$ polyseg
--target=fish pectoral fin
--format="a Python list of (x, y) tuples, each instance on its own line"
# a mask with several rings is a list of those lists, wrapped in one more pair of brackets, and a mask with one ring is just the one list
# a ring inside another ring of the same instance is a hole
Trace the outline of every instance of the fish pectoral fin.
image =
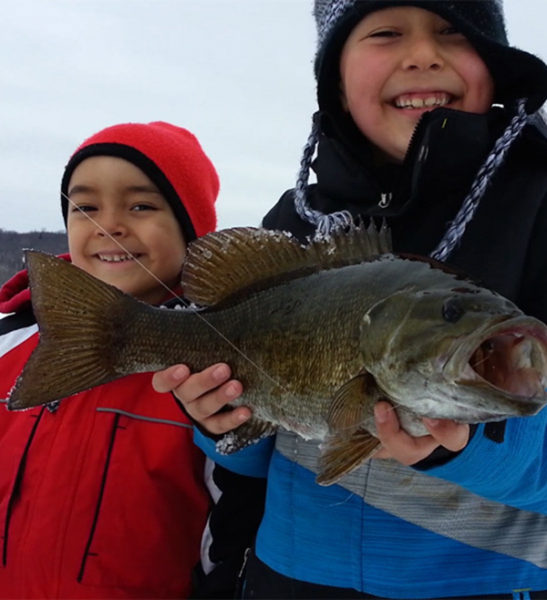
[(337, 482), (343, 476), (356, 468), (373, 454), (380, 446), (380, 441), (365, 428), (367, 421), (373, 421), (373, 410), (374, 404), (385, 396), (377, 384), (373, 375), (364, 371), (339, 388), (332, 402), (327, 415), (327, 423), (329, 427), (329, 435), (322, 450), (319, 466), (319, 471), (316, 480), (319, 485), (330, 485)]
[(264, 438), (274, 434), (277, 428), (270, 423), (254, 418), (252, 418), (235, 429), (226, 433), (221, 439), (216, 442), (216, 451), (223, 455), (228, 455), (238, 451)]
[(319, 462), (319, 470), (315, 481), (320, 485), (327, 486), (335, 483), (347, 474), (359, 466), (366, 460), (371, 457), (380, 446), (380, 441), (365, 429), (358, 429), (350, 437), (331, 436), (327, 441)]
[(331, 433), (347, 432), (357, 428), (363, 423), (365, 419), (373, 416), (373, 406), (380, 398), (384, 397), (373, 376), (367, 372), (363, 372), (345, 383), (337, 392), (329, 408), (327, 416), (327, 422)]

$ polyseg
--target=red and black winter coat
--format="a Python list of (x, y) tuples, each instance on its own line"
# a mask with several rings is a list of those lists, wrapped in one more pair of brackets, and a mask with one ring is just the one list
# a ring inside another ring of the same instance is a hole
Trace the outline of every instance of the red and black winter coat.
[[(57, 410), (40, 407), (20, 412), (10, 412), (0, 404), (0, 598), (182, 598), (190, 595), (191, 571), (199, 559), (201, 537), (206, 522), (210, 499), (203, 480), (204, 457), (193, 441), (192, 429), (180, 406), (170, 394), (157, 394), (151, 387), (151, 374), (137, 374), (81, 393), (61, 402)], [(0, 312), (12, 314), (0, 320), (0, 399), (5, 399), (38, 339), (37, 327), (30, 306), (26, 272), (21, 272), (4, 285), (0, 292)]]

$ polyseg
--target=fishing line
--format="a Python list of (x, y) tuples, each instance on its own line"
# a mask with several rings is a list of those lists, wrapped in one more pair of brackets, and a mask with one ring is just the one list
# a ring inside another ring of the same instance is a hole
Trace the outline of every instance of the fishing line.
[[(195, 308), (186, 300), (180, 296), (162, 281), (153, 273), (135, 256), (120, 242), (117, 240), (107, 231), (91, 216), (79, 207), (65, 192), (60, 193), (69, 203), (73, 207), (81, 213), (95, 226), (99, 229), (134, 261), (169, 293), (182, 303), (188, 311), (192, 313), (196, 316), (222, 339), (245, 360), (277, 387), (288, 393), (291, 391), (288, 388), (277, 381), (259, 365), (249, 357), (211, 323)], [(391, 410), (395, 410), (399, 406), (404, 406), (390, 398)]]
[[(196, 316), (222, 339), (245, 360), (277, 387), (288, 393), (291, 391), (288, 388), (277, 381), (259, 365), (249, 357), (211, 323), (195, 308), (186, 300), (180, 296), (162, 281), (153, 273), (135, 256), (120, 242), (117, 240), (107, 231), (91, 216), (80, 208), (67, 194), (61, 191), (61, 195), (69, 202), (69, 204), (81, 213), (95, 226), (99, 229), (134, 261), (169, 293), (182, 303), (188, 311), (192, 313)], [(402, 404), (390, 400), (391, 406), (391, 410), (395, 410), (398, 406), (402, 406)]]
[(170, 294), (182, 303), (188, 312), (192, 313), (196, 316), (222, 339), (243, 358), (259, 372), (272, 382), (272, 383), (286, 392), (290, 392), (287, 388), (278, 382), (258, 364), (249, 357), (212, 324), (190, 303), (185, 299), (180, 296), (161, 280), (152, 272), (135, 256), (120, 242), (117, 240), (107, 231), (91, 216), (79, 206), (65, 193), (61, 192), (62, 197), (66, 199), (72, 207), (76, 209), (83, 215), (112, 241)]

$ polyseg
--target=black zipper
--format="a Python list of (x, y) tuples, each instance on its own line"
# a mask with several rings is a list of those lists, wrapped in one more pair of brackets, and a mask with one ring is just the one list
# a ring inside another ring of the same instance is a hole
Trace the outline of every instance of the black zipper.
[(107, 477), (111, 460), (114, 443), (120, 418), (120, 414), (116, 414), (114, 418), (113, 426), (102, 478), (96, 507), (89, 536), (85, 548), (79, 572), (76, 580), (81, 583), (84, 574), (87, 558), (93, 555), (90, 551), (90, 549), (94, 536), (103, 499)]
[(46, 408), (42, 408), (40, 412), (35, 418), (36, 419), (29, 436), (19, 464), (17, 470), (13, 487), (8, 503), (4, 528), (2, 558), (2, 565), (5, 567), (7, 563), (7, 555), (9, 531), (9, 526), (15, 502), (19, 494), (27, 459), (28, 453), (40, 422)]

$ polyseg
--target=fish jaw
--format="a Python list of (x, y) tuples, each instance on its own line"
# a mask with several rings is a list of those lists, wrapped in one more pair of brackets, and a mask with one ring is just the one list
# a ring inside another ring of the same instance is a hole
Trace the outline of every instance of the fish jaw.
[[(418, 416), (472, 423), (486, 422), (536, 414), (547, 402), (547, 327), (541, 321), (525, 315), (511, 302), (495, 293), (467, 282), (463, 285), (441, 279), (438, 273), (437, 286), (402, 289), (370, 307), (363, 318), (361, 351), (365, 367), (376, 379), (388, 398), (396, 408), (402, 406)], [(490, 344), (495, 351), (487, 353)]]
[(500, 322), (484, 329), (479, 336), (460, 346), (446, 362), (443, 368), (443, 379), (453, 386), (457, 394), (457, 401), (468, 413), (473, 422), (493, 421), (510, 417), (531, 416), (540, 411), (547, 402), (547, 327), (538, 320), (525, 316), (518, 316)]
[(538, 413), (547, 403), (547, 327), (536, 319), (522, 315), (498, 318), (469, 333), (448, 338), (436, 347), (436, 353), (425, 360), (420, 360), (409, 369), (404, 357), (386, 356), (385, 361), (379, 362), (375, 374), (387, 397), (394, 406), (401, 420), (402, 427), (412, 435), (424, 435), (418, 420), (422, 417), (453, 420), (465, 423), (493, 422), (513, 417), (531, 416)]

